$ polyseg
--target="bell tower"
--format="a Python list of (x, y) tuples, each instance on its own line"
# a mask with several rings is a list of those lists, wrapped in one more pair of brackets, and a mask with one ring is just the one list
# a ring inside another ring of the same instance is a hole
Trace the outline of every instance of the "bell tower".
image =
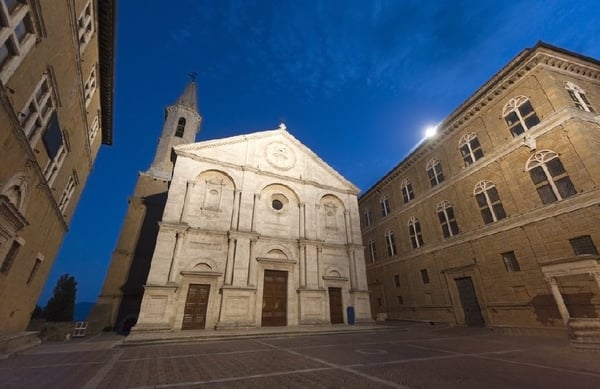
[(198, 112), (196, 92), (196, 84), (193, 79), (187, 86), (185, 90), (175, 104), (168, 106), (165, 110), (165, 119), (162, 132), (154, 159), (149, 170), (145, 173), (162, 179), (170, 180), (174, 163), (173, 147), (180, 144), (184, 144), (193, 143), (200, 129), (202, 118)]
[(180, 144), (193, 143), (200, 128), (202, 118), (197, 109), (196, 82), (192, 79), (176, 102), (166, 108), (163, 128), (154, 159), (147, 171), (140, 172), (133, 195), (129, 199), (129, 205), (117, 244), (113, 253), (101, 293), (88, 319), (90, 334), (109, 327), (118, 332), (127, 333), (135, 323), (139, 313), (145, 285), (156, 243), (159, 228), (158, 224), (162, 218), (174, 164), (173, 147)]

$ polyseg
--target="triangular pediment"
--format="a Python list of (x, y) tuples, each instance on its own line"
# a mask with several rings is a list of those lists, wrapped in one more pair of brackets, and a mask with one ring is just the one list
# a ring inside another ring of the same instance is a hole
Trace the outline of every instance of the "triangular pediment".
[(358, 188), (351, 183), (292, 135), (284, 127), (279, 129), (263, 131), (242, 135), (176, 146), (174, 149), (179, 158), (184, 157), (222, 164), (242, 169), (249, 169), (274, 175), (340, 188), (353, 193), (358, 193)]

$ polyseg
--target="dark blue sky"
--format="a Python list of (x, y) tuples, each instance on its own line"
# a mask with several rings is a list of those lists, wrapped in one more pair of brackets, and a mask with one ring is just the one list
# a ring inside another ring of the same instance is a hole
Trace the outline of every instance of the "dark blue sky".
[(440, 122), (523, 49), (541, 40), (595, 58), (600, 58), (600, 2), (544, 0), (502, 2), (483, 0), (475, 1), (339, 0), (315, 1), (187, 0), (171, 1), (172, 7), (159, 0), (140, 1), (120, 0), (118, 12), (114, 133), (114, 145), (102, 148), (39, 303), (45, 305), (60, 274), (73, 273), (78, 283), (78, 301), (95, 301), (100, 290), (139, 171), (149, 168), (162, 129), (164, 108), (176, 100), (188, 82), (187, 73), (196, 71), (200, 114), (205, 119), (197, 141), (232, 136), (276, 127), (283, 120), (292, 134), (353, 183), (365, 191), (394, 166), (421, 140), (425, 127)]

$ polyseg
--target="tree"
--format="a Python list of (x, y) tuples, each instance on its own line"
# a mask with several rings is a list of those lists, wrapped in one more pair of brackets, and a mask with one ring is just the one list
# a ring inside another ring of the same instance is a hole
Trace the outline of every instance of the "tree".
[(54, 289), (53, 295), (44, 310), (44, 316), (47, 321), (73, 321), (76, 293), (76, 287), (77, 283), (74, 277), (64, 273), (59, 279)]

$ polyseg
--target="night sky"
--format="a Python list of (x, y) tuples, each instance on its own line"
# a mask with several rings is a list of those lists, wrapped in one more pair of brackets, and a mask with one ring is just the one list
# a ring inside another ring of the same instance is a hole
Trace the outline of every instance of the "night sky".
[(422, 139), (425, 127), (439, 123), (522, 50), (541, 40), (600, 60), (600, 1), (416, 1), (398, 0), (256, 1), (194, 0), (166, 2), (121, 0), (118, 8), (114, 132), (114, 145), (102, 147), (39, 303), (45, 305), (60, 274), (72, 273), (78, 282), (78, 302), (97, 300), (139, 171), (149, 168), (162, 130), (165, 107), (175, 102), (186, 86), (189, 72), (197, 73), (199, 109), (204, 121), (197, 140), (201, 141), (276, 128), (282, 120), (288, 126), (288, 131), (364, 192), (391, 169)]

